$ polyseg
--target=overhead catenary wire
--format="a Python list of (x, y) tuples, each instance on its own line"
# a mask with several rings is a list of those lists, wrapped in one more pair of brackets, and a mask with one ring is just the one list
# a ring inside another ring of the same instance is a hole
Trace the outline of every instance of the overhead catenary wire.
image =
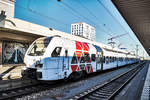
[[(65, 22), (62, 22), (63, 21), (57, 20), (58, 19), (52, 18), (53, 17), (48, 16), (34, 10), (30, 8), (24, 8), (25, 9), (33, 13), (45, 18), (46, 18), (52, 21), (65, 25), (67, 27), (69, 26)], [(78, 16), (79, 18), (85, 19), (87, 20), (90, 21), (88, 20), (89, 18), (87, 18), (81, 14), (80, 14), (80, 16)], [(78, 11), (75, 10), (75, 9), (72, 9), (72, 11), (74, 11), (75, 12), (78, 13)], [(109, 11), (105, 6), (105, 9)], [(108, 33), (108, 32), (106, 32), (105, 30), (104, 31), (105, 33)], [(92, 23), (94, 23), (95, 24), (95, 22), (92, 21)], [(105, 24), (103, 26), (106, 27)], [(16, 6), (19, 6), (19, 5), (16, 5)], [(100, 26), (96, 24), (97, 26)], [(29, 7), (29, 4), (28, 7)], [(123, 26), (120, 24), (120, 25)], [(111, 35), (108, 35), (111, 36)], [(129, 35), (132, 38), (131, 36)], [(89, 10), (91, 12), (90, 10)], [(99, 0), (98, 0), (99, 1)], [(65, 4), (66, 4), (66, 3)], [(104, 6), (104, 5), (103, 5)], [(23, 8), (23, 7), (22, 7)], [(71, 7), (72, 8), (72, 7)], [(87, 8), (87, 7), (86, 8)], [(93, 14), (94, 15), (94, 14)], [(113, 16), (113, 15), (112, 15)], [(123, 27), (124, 28), (124, 27)]]
[[(106, 10), (110, 15), (121, 27), (126, 33), (128, 33), (122, 24), (118, 21), (114, 15), (112, 15), (112, 14), (104, 4), (99, 0), (97, 0), (100, 5), (105, 9), (106, 9)], [(133, 43), (137, 44), (141, 44), (140, 43), (136, 43), (138, 42), (134, 39), (132, 37), (129, 33), (128, 35), (129, 37), (133, 42)], [(133, 48), (133, 47), (132, 46), (132, 48)]]
[[(86, 11), (90, 14), (88, 15), (92, 15), (98, 22), (99, 19), (94, 13), (90, 11), (91, 10), (87, 8), (89, 7), (87, 7), (81, 2), (79, 1), (81, 0), (77, 0), (75, 1), (79, 3), (78, 4), (82, 6), (85, 10), (88, 10)], [(98, 24), (100, 24), (104, 27), (106, 28), (104, 29), (110, 30), (108, 31), (112, 33), (112, 34), (110, 34), (106, 32), (108, 35), (112, 37), (114, 35), (111, 35), (114, 33), (109, 29), (111, 28), (106, 27), (106, 24), (100, 23), (101, 22), (102, 22), (101, 20)], [(119, 41), (118, 41), (119, 43), (121, 42)]]
[[(97, 24), (90, 19), (79, 13), (79, 12), (69, 5), (66, 3), (62, 2), (60, 3), (64, 5), (64, 6), (68, 8), (72, 11), (77, 14), (78, 17), (79, 15), (80, 19), (84, 19), (85, 21), (85, 19), (91, 23), (92, 23), (94, 27), (96, 26), (102, 29), (102, 31), (106, 33), (107, 35), (112, 36), (112, 35), (107, 32), (107, 31), (103, 29)], [(103, 27), (105, 26), (103, 25), (102, 25)]]
[[(40, 16), (46, 18), (50, 21), (52, 21), (60, 24), (64, 26), (62, 27), (66, 26), (67, 27), (69, 26), (65, 23), (59, 20), (49, 16), (43, 14), (34, 10), (30, 8), (27, 8), (17, 4), (15, 4), (15, 6), (21, 8), (25, 10), (27, 10), (32, 13)], [(28, 7), (29, 7), (29, 6), (28, 5)]]
[[(101, 25), (103, 27), (107, 28), (107, 31), (108, 29), (110, 32), (110, 28), (109, 30), (108, 27), (106, 27), (106, 25), (107, 24), (99, 23), (103, 21), (98, 21), (99, 19), (92, 11), (81, 2), (79, 1), (81, 0), (77, 0), (75, 1), (79, 3), (78, 4), (82, 7), (88, 12), (90, 16), (92, 16), (97, 20), (99, 25)], [(107, 35), (112, 36), (112, 35), (107, 32), (103, 29), (107, 34)], [(100, 26), (100, 28), (101, 28), (101, 27)]]
[[(97, 0), (98, 2), (109, 14), (121, 27), (125, 32), (126, 33), (128, 33), (121, 23), (117, 20), (115, 16), (113, 15), (112, 14), (104, 4), (99, 0)], [(130, 35), (129, 33), (128, 35), (131, 39), (131, 40), (135, 42), (135, 41)]]
[[(63, 6), (59, 6), (63, 8), (76, 17), (80, 19), (81, 19), (83, 18), (79, 16), (71, 11), (67, 9)], [(60, 5), (62, 3), (56, 3)]]
[[(49, 19), (51, 21), (59, 23), (65, 25), (67, 27), (69, 26), (65, 23), (56, 19), (49, 16), (47, 16), (41, 13), (34, 10), (30, 8), (30, 2), (28, 2), (27, 8), (17, 4), (14, 5), (16, 6), (23, 9), (28, 10), (30, 12), (45, 18)], [(103, 32), (107, 33), (106, 32), (105, 29)], [(79, 16), (80, 20), (82, 17)], [(37, 18), (36, 17), (36, 19), (37, 19)], [(64, 26), (63, 25), (63, 27), (64, 27)]]
[(85, 19), (90, 22), (95, 26), (97, 24), (95, 22), (91, 21), (92, 20), (88, 18), (79, 13), (79, 12), (67, 4), (68, 3), (61, 2), (63, 5), (67, 7), (71, 10), (77, 14), (83, 19)]
[[(82, 7), (86, 10), (88, 10), (86, 11), (90, 14), (89, 15), (93, 16), (96, 20), (100, 20), (99, 19), (92, 11), (89, 10), (91, 9), (87, 9), (89, 8), (85, 6), (80, 0), (76, 0), (76, 3), (77, 1), (80, 6), (81, 4), (81, 8)], [(106, 24), (101, 23), (97, 23), (100, 24), (108, 30), (110, 30), (108, 31), (112, 33), (112, 34), (110, 34), (106, 32), (110, 37), (111, 35), (112, 37), (113, 32), (109, 29), (111, 28), (106, 27)], [(120, 41), (116, 40), (120, 43), (121, 45)], [(100, 22), (102, 22), (101, 20)]]
[[(62, 3), (62, 4), (70, 9), (77, 14), (83, 19), (85, 19), (92, 23), (92, 24), (97, 26), (100, 27), (99, 25), (94, 22), (90, 19), (86, 17), (81, 14), (76, 10), (67, 4), (63, 2)], [(106, 32), (103, 28), (103, 31), (109, 35), (110, 37), (111, 35), (107, 33), (109, 32)]]
[[(15, 4), (16, 6), (27, 10), (42, 17), (44, 17), (52, 21), (65, 25), (67, 27), (69, 26), (65, 23), (61, 21), (51, 17), (43, 14), (34, 10), (30, 8), (30, 5), (31, 1), (29, 0), (27, 6), (27, 8), (24, 7), (17, 4)], [(79, 15), (81, 16), (78, 16), (74, 14), (74, 15), (80, 19), (85, 19), (89, 21), (97, 26), (100, 26), (96, 24), (92, 21), (81, 14)], [(71, 9), (73, 9), (71, 10), (78, 14), (78, 12), (74, 9), (65, 3), (64, 2), (65, 5)], [(107, 33), (110, 37), (111, 35), (103, 29), (103, 32)], [(73, 14), (73, 13), (72, 12), (72, 14)], [(105, 27), (105, 24), (104, 25)]]
[(100, 20), (97, 18), (98, 17), (94, 15), (93, 12), (89, 11), (91, 10), (87, 8), (89, 7), (87, 7), (81, 2), (79, 1), (81, 0), (76, 0), (76, 3), (77, 1), (80, 6), (81, 4), (81, 8), (82, 7), (86, 10), (88, 11), (89, 15), (93, 16), (96, 20)]
[[(61, 1), (62, 3), (60, 4), (62, 4), (66, 7), (70, 9), (72, 10), (70, 11), (72, 11), (77, 15), (74, 15), (81, 18), (79, 19), (83, 19), (83, 18), (88, 20), (88, 18), (86, 18), (81, 14), (69, 5)], [(98, 21), (98, 18), (85, 6), (79, 1), (77, 1), (83, 8), (89, 12), (89, 14), (93, 15), (93, 17), (95, 17)], [(111, 30), (106, 27), (106, 24), (101, 24), (103, 27), (107, 28), (107, 30)], [(103, 32), (106, 33), (108, 34), (106, 35), (113, 36), (107, 32), (103, 29)], [(92, 23), (96, 24), (97, 27), (98, 25), (98, 27), (100, 26), (95, 23), (93, 21)], [(97, 23), (99, 24), (101, 23)], [(69, 11), (69, 10), (68, 9), (68, 11)], [(102, 27), (100, 27), (100, 28), (101, 28)], [(112, 32), (111, 31), (111, 33), (112, 33)]]

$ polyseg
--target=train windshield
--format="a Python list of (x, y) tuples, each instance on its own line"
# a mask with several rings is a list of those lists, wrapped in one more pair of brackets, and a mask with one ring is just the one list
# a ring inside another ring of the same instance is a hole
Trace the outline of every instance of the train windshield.
[(31, 47), (31, 48), (28, 53), (28, 55), (33, 56), (42, 56), (45, 52), (48, 45), (52, 39), (52, 37), (47, 37), (45, 38), (41, 38), (35, 41), (35, 42)]

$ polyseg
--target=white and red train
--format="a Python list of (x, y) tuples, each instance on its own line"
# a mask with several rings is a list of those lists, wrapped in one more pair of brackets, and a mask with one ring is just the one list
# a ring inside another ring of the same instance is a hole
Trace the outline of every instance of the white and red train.
[(92, 44), (78, 41), (71, 40), (61, 37), (55, 36), (51, 36), (53, 37), (46, 37), (40, 38), (34, 41), (30, 46), (25, 55), (24, 61), (27, 67), (26, 67), (21, 75), (26, 76), (32, 78), (36, 78), (37, 80), (48, 81), (52, 81), (61, 79), (70, 78), (76, 79), (82, 76), (83, 75), (95, 72), (109, 69), (122, 66), (128, 64), (130, 64), (135, 63), (139, 61), (139, 59), (136, 59), (135, 55), (131, 55), (131, 54), (125, 51), (118, 49), (110, 49), (106, 47), (102, 47), (99, 45)]

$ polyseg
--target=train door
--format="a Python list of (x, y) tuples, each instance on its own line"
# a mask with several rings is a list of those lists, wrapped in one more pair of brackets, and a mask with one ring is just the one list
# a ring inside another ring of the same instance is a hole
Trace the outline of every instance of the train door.
[(91, 54), (91, 62), (93, 69), (94, 73), (96, 70), (96, 54)]
[(101, 57), (101, 52), (97, 52), (96, 63), (96, 70), (101, 70), (101, 59), (102, 55)]
[(67, 71), (69, 70), (69, 60), (68, 51), (69, 50), (65, 49), (62, 51), (64, 52), (63, 59), (62, 71), (64, 72), (64, 77), (67, 77), (67, 73), (68, 75)]
[(101, 62), (102, 58), (102, 49), (98, 46), (96, 45), (92, 45), (95, 47), (96, 51), (96, 71), (99, 70), (103, 69), (102, 68), (102, 60)]

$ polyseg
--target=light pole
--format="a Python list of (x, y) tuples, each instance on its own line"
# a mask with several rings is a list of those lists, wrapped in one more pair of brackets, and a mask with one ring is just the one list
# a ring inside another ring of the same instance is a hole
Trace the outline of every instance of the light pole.
[(136, 58), (138, 58), (138, 47), (139, 45), (137, 43), (136, 48)]

